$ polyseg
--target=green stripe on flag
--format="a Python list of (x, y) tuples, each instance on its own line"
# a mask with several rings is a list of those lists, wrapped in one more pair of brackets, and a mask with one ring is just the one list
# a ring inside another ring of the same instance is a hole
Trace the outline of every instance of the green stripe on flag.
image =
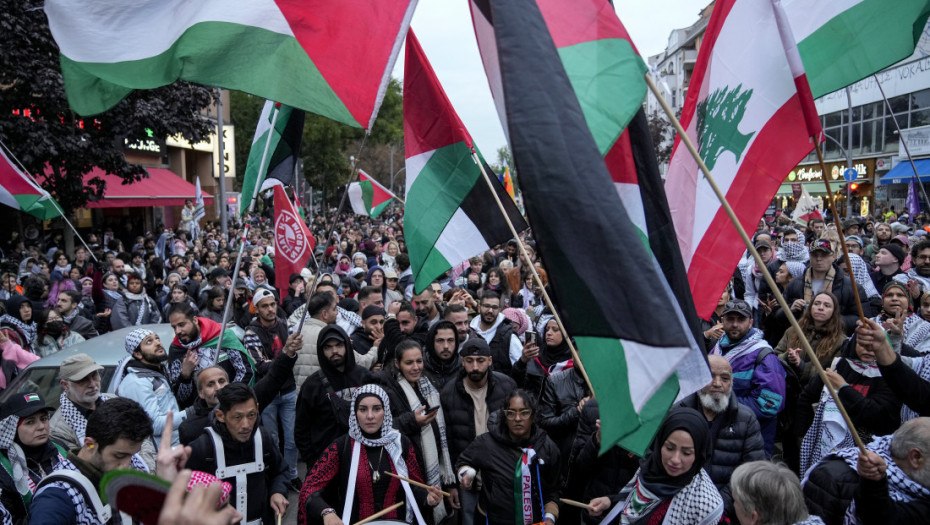
[[(352, 116), (294, 37), (257, 27), (234, 23), (210, 21), (196, 24), (187, 29), (168, 49), (157, 55), (139, 60), (110, 63), (77, 62), (63, 55), (60, 59), (69, 104), (80, 115), (91, 115), (106, 111), (135, 89), (153, 88), (172, 83), (177, 78), (201, 84), (254, 93), (265, 93), (267, 98), (315, 113), (354, 127), (363, 127)], [(133, 88), (121, 84), (126, 77), (132, 79)], [(231, 67), (231, 64), (247, 65), (247, 74), (239, 67)], [(224, 49), (221, 57), (210, 50)], [(274, 84), (274, 89), (269, 89), (270, 82)]]
[(900, 0), (890, 3), (885, 0), (864, 0), (830, 20), (797, 44), (802, 59), (813, 96), (817, 98), (856, 82), (906, 57), (912, 53), (930, 15), (930, 6), (926, 0)]
[(587, 124), (602, 155), (608, 151), (642, 105), (646, 92), (645, 75), (647, 68), (641, 57), (637, 54), (628, 40), (616, 38), (590, 41), (558, 49), (559, 56), (581, 106)]
[(362, 191), (362, 199), (365, 208), (371, 215), (374, 192), (374, 189), (372, 183), (366, 180), (361, 180), (359, 184)]
[(420, 269), (419, 274), (437, 276), (452, 266), (444, 257), (434, 247), (445, 227), (480, 177), (480, 170), (471, 158), (471, 152), (463, 141), (435, 150), (408, 190), (405, 207), (405, 236), (411, 261), (411, 267)]
[(370, 215), (371, 218), (375, 218), (379, 217), (390, 204), (392, 202), (389, 200), (371, 208)]
[[(629, 451), (641, 456), (645, 453), (665, 416), (678, 394), (678, 379), (676, 374), (672, 374), (658, 389), (637, 413), (634, 406), (630, 390), (630, 381), (622, 342), (618, 339), (584, 336), (577, 336), (575, 340), (586, 372), (595, 388), (595, 395), (598, 401), (601, 418), (602, 431), (603, 435), (621, 436), (617, 444)], [(602, 440), (600, 453), (604, 453), (615, 444), (612, 441)]]

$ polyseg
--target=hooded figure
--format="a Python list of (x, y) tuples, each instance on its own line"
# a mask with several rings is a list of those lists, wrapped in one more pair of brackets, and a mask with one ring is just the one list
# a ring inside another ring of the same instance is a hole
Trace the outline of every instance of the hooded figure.
[[(454, 324), (447, 320), (440, 320), (429, 330), (424, 349), (424, 369), (426, 374), (440, 392), (446, 384), (457, 379), (462, 371), (461, 359), (457, 351), (461, 342)], [(438, 330), (451, 330), (454, 340), (451, 356), (444, 359), (437, 351), (435, 342)]]
[[(724, 508), (723, 500), (710, 477), (702, 467), (712, 454), (712, 443), (707, 422), (703, 415), (690, 408), (676, 407), (670, 410), (645, 456), (635, 476), (617, 495), (610, 498), (613, 507), (602, 522), (606, 524), (649, 523), (686, 523), (696, 525), (709, 525), (718, 523), (722, 516)], [(685, 448), (693, 448), (692, 462), (679, 461), (674, 457)]]
[[(24, 349), (28, 351), (32, 351), (33, 345), (37, 339), (37, 327), (34, 318), (31, 301), (26, 297), (22, 295), (16, 295), (5, 301), (6, 313), (0, 316), (0, 328), (12, 342), (17, 344)], [(30, 314), (27, 321), (23, 319), (22, 305), (28, 305)]]
[[(298, 395), (295, 420), (295, 440), (301, 458), (311, 466), (328, 445), (338, 436), (348, 430), (346, 423), (349, 419), (350, 402), (356, 388), (373, 380), (370, 372), (366, 369), (356, 365), (350, 338), (337, 324), (329, 324), (321, 330), (318, 336), (316, 349), (320, 368), (303, 382)], [(325, 356), (326, 343), (332, 340), (342, 343), (342, 348), (338, 365), (333, 363), (333, 359)]]

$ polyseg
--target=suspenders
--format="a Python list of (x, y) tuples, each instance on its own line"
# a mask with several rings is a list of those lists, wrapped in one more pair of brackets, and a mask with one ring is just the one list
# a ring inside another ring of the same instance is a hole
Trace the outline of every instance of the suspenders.
[[(236, 482), (235, 505), (236, 509), (247, 519), (247, 475), (264, 471), (262, 437), (260, 429), (255, 432), (254, 439), (254, 457), (253, 462), (230, 466), (226, 465), (225, 453), (222, 439), (211, 427), (206, 428), (213, 441), (216, 453), (216, 468), (215, 476), (222, 480), (234, 477)], [(248, 524), (261, 522), (261, 518), (253, 522), (245, 522)]]

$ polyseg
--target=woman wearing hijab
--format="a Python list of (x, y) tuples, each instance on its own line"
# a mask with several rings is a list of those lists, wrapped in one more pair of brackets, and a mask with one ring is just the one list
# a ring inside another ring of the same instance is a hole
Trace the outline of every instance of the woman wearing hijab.
[[(858, 343), (855, 333), (826, 372), (827, 378), (836, 390), (857, 431), (869, 441), (871, 435), (881, 436), (893, 433), (899, 427), (902, 402), (896, 397), (881, 374), (873, 352)], [(842, 448), (854, 447), (855, 443), (831, 396), (818, 375), (814, 375), (800, 396), (798, 403), (798, 428), (803, 438), (801, 447), (800, 472), (804, 472), (822, 458)]]
[(55, 409), (48, 407), (39, 394), (27, 393), (10, 397), (0, 411), (0, 480), (0, 504), (9, 511), (15, 524), (28, 523), (28, 510), (38, 484), (43, 478), (52, 472), (67, 455), (67, 450), (50, 440), (49, 415)]
[[(420, 454), (418, 457), (423, 468), (427, 484), (446, 487), (454, 486), (455, 480), (448, 448), (445, 418), (440, 403), (439, 392), (424, 373), (423, 351), (418, 342), (407, 338), (396, 347), (393, 371), (385, 372), (384, 385), (392, 400), (393, 414), (396, 428), (414, 441)], [(445, 505), (437, 505), (433, 510), (434, 523), (439, 523), (447, 514)]]
[(485, 514), (485, 520), (476, 514), (476, 523), (502, 524), (507, 523), (526, 525), (557, 522), (559, 511), (560, 455), (557, 447), (541, 428), (535, 424), (536, 408), (534, 400), (528, 392), (517, 389), (509, 395), (503, 409), (492, 414), (488, 421), (488, 432), (480, 435), (461, 453), (455, 466), (461, 488), (470, 489), (477, 475), (481, 475), (481, 490), (478, 502), (479, 512)]
[[(432, 507), (441, 503), (442, 497), (437, 486), (427, 491), (385, 474), (387, 472), (423, 483), (423, 477), (412, 442), (392, 427), (392, 418), (388, 396), (380, 386), (369, 384), (357, 389), (353, 395), (349, 420), (349, 433), (336, 439), (325, 451), (312, 467), (300, 492), (298, 522), (302, 524), (313, 523), (336, 525), (355, 523), (403, 500), (405, 505), (384, 515), (383, 519), (422, 524), (426, 523), (420, 510), (422, 503)], [(332, 506), (341, 502), (343, 506), (339, 509)]]
[(37, 339), (37, 327), (34, 321), (32, 304), (28, 298), (22, 295), (16, 295), (5, 301), (6, 314), (0, 315), (0, 329), (10, 341), (25, 350), (32, 352)]
[(710, 477), (702, 467), (712, 454), (712, 443), (707, 422), (704, 416), (693, 409), (677, 407), (672, 409), (666, 417), (634, 478), (616, 496), (596, 498), (590, 501), (591, 515), (598, 516), (609, 510), (602, 524), (668, 524), (710, 525), (720, 522), (723, 516), (724, 506), (723, 500)]

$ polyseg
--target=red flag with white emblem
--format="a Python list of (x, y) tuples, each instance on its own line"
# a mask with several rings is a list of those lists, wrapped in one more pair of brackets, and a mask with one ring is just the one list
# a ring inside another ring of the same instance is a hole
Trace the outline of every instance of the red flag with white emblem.
[(276, 282), (283, 295), (287, 288), (287, 284), (291, 274), (300, 272), (307, 264), (312, 255), (315, 245), (315, 240), (304, 222), (294, 207), (281, 185), (274, 185), (274, 206), (275, 212), (274, 229), (275, 251), (275, 272)]

